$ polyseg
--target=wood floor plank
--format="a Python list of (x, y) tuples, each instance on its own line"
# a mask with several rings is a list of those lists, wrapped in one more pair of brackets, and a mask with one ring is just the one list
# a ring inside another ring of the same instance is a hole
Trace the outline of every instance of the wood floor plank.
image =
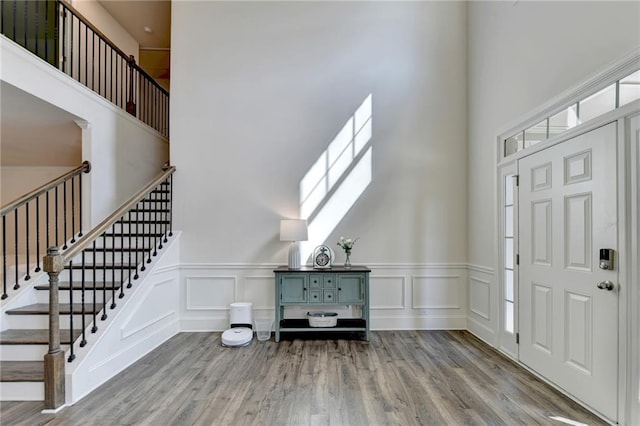
[(225, 348), (220, 346), (220, 333), (180, 333), (76, 404), (55, 415), (41, 414), (41, 402), (3, 402), (0, 408), (1, 424), (22, 425), (225, 425), (478, 425), (557, 425), (550, 416), (559, 416), (588, 425), (600, 425), (605, 423), (469, 333), (461, 331), (394, 331), (372, 333), (370, 342), (351, 340), (302, 340), (254, 342), (243, 348)]

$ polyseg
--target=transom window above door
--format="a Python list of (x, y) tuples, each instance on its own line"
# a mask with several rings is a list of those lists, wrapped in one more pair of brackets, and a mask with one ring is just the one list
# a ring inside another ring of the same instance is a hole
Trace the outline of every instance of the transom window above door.
[(535, 145), (585, 122), (636, 100), (640, 99), (640, 69), (593, 93), (548, 116), (539, 122), (502, 140), (503, 154), (505, 158), (531, 146)]

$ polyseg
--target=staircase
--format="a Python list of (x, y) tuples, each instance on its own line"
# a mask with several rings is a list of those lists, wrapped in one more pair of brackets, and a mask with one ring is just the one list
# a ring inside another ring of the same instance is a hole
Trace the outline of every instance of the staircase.
[[(117, 308), (119, 299), (123, 298), (127, 289), (132, 288), (142, 272), (163, 247), (171, 233), (171, 195), (170, 180), (166, 179), (137, 202), (92, 241), (78, 240), (77, 244), (87, 244), (65, 267), (59, 276), (59, 299), (60, 343), (67, 363), (71, 363), (87, 344), (87, 336), (96, 332)], [(49, 275), (43, 274), (38, 277), (31, 286), (23, 289), (18, 299), (26, 302), (21, 306), (8, 309), (3, 313), (4, 331), (0, 332), (0, 386), (3, 400), (44, 400), (44, 356), (49, 350), (50, 341), (49, 330)]]

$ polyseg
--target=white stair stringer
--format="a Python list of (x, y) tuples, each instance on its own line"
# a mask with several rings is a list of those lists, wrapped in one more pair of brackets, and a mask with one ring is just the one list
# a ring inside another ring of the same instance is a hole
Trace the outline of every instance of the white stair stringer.
[[(105, 321), (97, 320), (98, 329), (97, 333), (86, 332), (87, 345), (81, 349), (76, 342), (74, 349), (76, 357), (73, 362), (66, 362), (66, 405), (73, 404), (102, 384), (179, 332), (179, 245), (180, 233), (174, 231), (173, 236), (168, 237), (168, 241), (147, 266), (138, 279), (133, 281), (132, 288), (125, 289), (125, 298), (116, 299), (117, 306), (115, 310), (107, 309), (108, 319)], [(68, 358), (70, 353), (68, 349), (64, 358)]]

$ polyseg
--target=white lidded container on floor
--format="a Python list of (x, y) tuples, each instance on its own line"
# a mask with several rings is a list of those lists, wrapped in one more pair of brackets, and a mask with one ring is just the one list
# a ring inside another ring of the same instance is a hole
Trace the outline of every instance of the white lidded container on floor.
[(230, 328), (222, 333), (221, 341), (223, 346), (234, 347), (246, 346), (250, 343), (253, 337), (253, 320), (252, 303), (244, 302), (230, 303)]

